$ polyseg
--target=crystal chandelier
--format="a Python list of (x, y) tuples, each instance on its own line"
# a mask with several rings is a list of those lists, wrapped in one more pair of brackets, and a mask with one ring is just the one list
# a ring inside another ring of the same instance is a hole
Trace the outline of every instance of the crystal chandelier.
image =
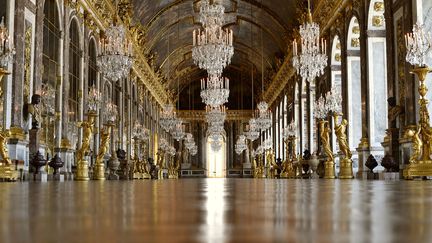
[(97, 65), (100, 71), (104, 74), (106, 78), (113, 81), (117, 81), (128, 76), (128, 75), (133, 63), (132, 52), (132, 43), (127, 39), (126, 32), (126, 28), (122, 25), (117, 25), (117, 20), (115, 17), (113, 23), (110, 27), (105, 30), (105, 34), (101, 40), (100, 47), (101, 45), (101, 54), (97, 58)]
[(258, 124), (257, 126), (257, 122), (255, 118), (253, 118), (249, 120), (249, 123), (247, 127), (248, 131), (246, 132), (245, 132), (247, 139), (251, 140), (249, 141), (254, 141), (259, 138), (260, 134)]
[(40, 92), (41, 100), (41, 110), (42, 114), (50, 116), (54, 115), (55, 111), (55, 91), (53, 87), (51, 85), (47, 84), (42, 84)]
[(215, 151), (219, 151), (222, 147), (222, 140), (212, 140), (210, 145), (211, 145), (212, 150)]
[(226, 118), (226, 107), (224, 106), (210, 107), (212, 106), (206, 106), (206, 120), (208, 124), (213, 125), (222, 125), (222, 127), (224, 123)]
[(247, 149), (246, 138), (244, 135), (240, 135), (237, 140), (235, 146), (235, 152), (239, 155), (244, 151)]
[(12, 60), (15, 53), (9, 41), (9, 34), (4, 22), (4, 17), (2, 17), (0, 24), (0, 68), (6, 68)]
[(196, 145), (192, 134), (190, 133), (186, 133), (185, 140), (184, 144), (185, 146), (189, 151)]
[(135, 139), (140, 139), (140, 137), (142, 130), (142, 125), (137, 121), (135, 121), (132, 131), (132, 137)]
[(342, 105), (341, 107), (342, 101), (342, 96), (339, 89), (335, 87), (330, 90), (332, 91), (327, 92), (325, 98), (325, 104), (328, 111), (338, 114), (341, 114), (342, 112)]
[(228, 102), (229, 92), (229, 79), (225, 78), (215, 75), (211, 75), (206, 79), (201, 79), (201, 91), (200, 95), (204, 103), (209, 106), (214, 107), (220, 106), (227, 102)]
[(262, 145), (264, 150), (268, 150), (272, 148), (273, 146), (273, 142), (271, 137), (269, 138), (268, 138), (263, 141), (263, 145)]
[(406, 57), (407, 62), (413, 65), (426, 66), (426, 55), (430, 52), (432, 43), (431, 33), (425, 32), (424, 26), (418, 23), (413, 26), (413, 32), (406, 34), (405, 39), (407, 52)]
[(203, 30), (199, 29), (193, 31), (193, 40), (192, 57), (195, 64), (199, 66), (199, 68), (207, 70), (209, 75), (221, 75), (224, 68), (229, 64), (234, 53), (233, 40), (233, 32), (229, 29), (223, 29), (222, 27), (225, 21), (225, 13), (224, 15), (225, 8), (219, 4), (211, 4), (207, 1), (204, 1), (200, 8), (199, 19), (203, 26)]
[(159, 142), (159, 148), (164, 151), (166, 151), (168, 149), (169, 145), (167, 141), (163, 138), (161, 138)]
[(256, 120), (258, 128), (262, 131), (264, 131), (270, 128), (272, 124), (272, 113), (268, 108), (268, 104), (264, 101), (263, 101), (258, 104), (258, 109), (256, 112)]
[(296, 135), (296, 128), (297, 128), (295, 123), (294, 122), (293, 120), (288, 126), (283, 129), (283, 137), (285, 140), (288, 139), (288, 138)]
[(93, 84), (88, 93), (87, 107), (90, 113), (91, 112), (96, 112), (99, 104), (101, 103), (101, 94)]
[(162, 128), (167, 132), (171, 131), (174, 127), (175, 126), (177, 121), (175, 108), (174, 107), (172, 104), (166, 104), (163, 109), (160, 115), (160, 120), (159, 122)]
[(297, 72), (304, 80), (311, 82), (318, 76), (324, 74), (324, 69), (327, 65), (326, 45), (326, 41), (322, 39), (320, 41), (320, 29), (319, 25), (312, 20), (312, 15), (309, 6), (307, 15), (308, 17), (308, 21), (300, 26), (301, 46), (301, 52), (303, 53), (298, 54), (297, 40), (293, 40), (293, 65)]
[(327, 105), (326, 107), (326, 102), (324, 98), (324, 97), (321, 96), (315, 103), (314, 107), (314, 117), (321, 120), (326, 118), (328, 114), (329, 111)]
[(110, 102), (106, 104), (105, 112), (104, 113), (106, 122), (109, 124), (114, 124), (118, 115), (118, 112), (117, 105), (111, 102)]
[(176, 121), (175, 125), (171, 131), (171, 134), (174, 139), (178, 141), (182, 140), (183, 139), (185, 135), (183, 121), (180, 119), (176, 119)]

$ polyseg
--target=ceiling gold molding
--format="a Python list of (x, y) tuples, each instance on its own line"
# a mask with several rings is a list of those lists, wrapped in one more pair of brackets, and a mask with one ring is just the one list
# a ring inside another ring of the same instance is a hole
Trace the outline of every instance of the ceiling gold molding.
[[(265, 91), (263, 95), (263, 99), (270, 105), (274, 104), (273, 103), (285, 88), (288, 82), (295, 74), (295, 70), (292, 66), (292, 50), (289, 46), (289, 51), (285, 58), (283, 63), (276, 74), (268, 87)], [(321, 0), (313, 12), (313, 17), (315, 22), (319, 24), (321, 28), (321, 34), (325, 33), (331, 26), (334, 21), (339, 17), (338, 13), (345, 9), (350, 2), (350, 0)]]
[[(128, 26), (129, 22), (124, 24), (129, 27), (127, 30), (128, 39), (133, 43), (134, 59), (134, 63), (132, 68), (139, 80), (144, 84), (151, 94), (160, 105), (162, 105), (170, 101), (165, 88), (160, 82), (160, 78), (149, 64), (146, 57), (144, 55), (145, 51), (141, 39), (136, 37), (137, 33), (134, 33), (134, 27)], [(109, 27), (112, 16), (115, 16), (116, 12), (115, 7), (111, 1), (107, 0), (78, 0), (76, 3), (80, 5), (84, 10), (89, 12), (92, 17), (99, 28), (103, 30)], [(125, 4), (124, 0), (121, 2)], [(125, 21), (122, 19), (118, 21)], [(75, 3), (71, 1), (69, 3)]]

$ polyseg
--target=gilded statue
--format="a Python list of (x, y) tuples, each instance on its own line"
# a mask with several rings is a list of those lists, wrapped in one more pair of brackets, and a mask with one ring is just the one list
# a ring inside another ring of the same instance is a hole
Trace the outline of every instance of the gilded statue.
[(413, 150), (410, 158), (409, 161), (412, 164), (417, 163), (417, 161), (421, 155), (422, 153), (423, 143), (419, 136), (421, 132), (422, 128), (419, 125), (416, 131), (411, 130), (407, 133), (411, 136), (413, 145)]
[(165, 154), (160, 148), (157, 153), (157, 164), (156, 164), (158, 168), (158, 179), (163, 179), (163, 170), (165, 166), (164, 165), (164, 158)]
[(269, 149), (266, 155), (266, 159), (267, 163), (268, 175), (267, 173), (268, 178), (275, 178), (275, 171), (277, 170), (278, 166), (276, 163), (275, 158), (275, 156), (272, 149)]
[(76, 151), (76, 156), (77, 162), (83, 161), (86, 154), (89, 150), (90, 148), (90, 141), (93, 134), (94, 123), (95, 121), (95, 117), (89, 114), (88, 119), (89, 120), (79, 123), (79, 127), (83, 129), (83, 135), (81, 147)]
[(330, 130), (328, 121), (323, 121), (325, 120), (321, 121), (320, 120), (319, 126), (320, 124), (320, 136), (322, 143), (324, 151), (326, 154), (328, 159), (326, 160), (329, 161), (334, 161), (334, 156), (330, 146), (330, 137), (329, 139)]
[(6, 165), (11, 165), (11, 161), (9, 157), (7, 143), (8, 145), (8, 139), (10, 138), (10, 134), (9, 130), (7, 130), (1, 129), (0, 134), (0, 155), (5, 166)]
[(351, 159), (352, 155), (347, 139), (346, 132), (348, 122), (346, 119), (342, 119), (341, 123), (340, 124), (336, 124), (338, 123), (338, 115), (334, 115), (335, 133), (338, 141), (339, 147), (341, 151), (345, 156), (345, 158), (350, 159)]
[(100, 147), (98, 154), (96, 158), (96, 164), (104, 163), (103, 162), (104, 158), (107, 151), (108, 151), (110, 138), (110, 133), (109, 128), (106, 128), (106, 127), (102, 129), (100, 133), (101, 138), (101, 142)]

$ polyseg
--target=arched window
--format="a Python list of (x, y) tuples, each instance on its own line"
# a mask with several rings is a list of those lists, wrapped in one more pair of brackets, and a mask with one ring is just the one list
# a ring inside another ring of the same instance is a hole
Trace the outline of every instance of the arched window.
[(347, 56), (348, 96), (348, 107), (349, 129), (349, 144), (351, 148), (356, 148), (359, 143), (362, 136), (362, 115), (361, 92), (359, 92), (361, 89), (361, 70), (360, 47), (360, 28), (358, 20), (356, 17), (353, 17), (350, 22), (348, 33), (347, 44), (348, 55)]
[(380, 143), (383, 141), (387, 127), (387, 77), (386, 44), (384, 11), (384, 0), (372, 0), (369, 7), (368, 26), (368, 33), (374, 33), (373, 36), (368, 37), (368, 62), (369, 106), (369, 120), (370, 128), (369, 133), (370, 143), (372, 147), (380, 147)]
[(44, 7), (44, 19), (43, 42), (43, 54), (42, 52), (43, 69), (42, 82), (50, 85), (55, 88), (55, 86), (59, 68), (59, 52), (60, 30), (59, 17), (57, 5), (55, 0), (46, 0)]
[(88, 66), (88, 86), (89, 88), (97, 83), (97, 68), (96, 59), (97, 53), (95, 40), (92, 38), (90, 41), (89, 45), (88, 56), (89, 63)]
[(71, 22), (69, 36), (70, 40), (69, 47), (69, 93), (68, 97), (69, 111), (69, 121), (78, 121), (78, 112), (79, 108), (78, 97), (80, 81), (81, 58), (80, 49), (79, 32), (78, 25), (76, 20), (72, 20)]

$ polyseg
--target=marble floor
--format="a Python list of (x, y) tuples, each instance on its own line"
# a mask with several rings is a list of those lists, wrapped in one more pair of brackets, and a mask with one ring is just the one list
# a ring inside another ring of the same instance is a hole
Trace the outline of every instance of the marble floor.
[(323, 180), (188, 179), (183, 180), (145, 181), (65, 182), (35, 183), (0, 183), (0, 243), (39, 242), (44, 243), (57, 242), (186, 242), (374, 242), (380, 243), (391, 242), (432, 242), (432, 181), (395, 181)]

